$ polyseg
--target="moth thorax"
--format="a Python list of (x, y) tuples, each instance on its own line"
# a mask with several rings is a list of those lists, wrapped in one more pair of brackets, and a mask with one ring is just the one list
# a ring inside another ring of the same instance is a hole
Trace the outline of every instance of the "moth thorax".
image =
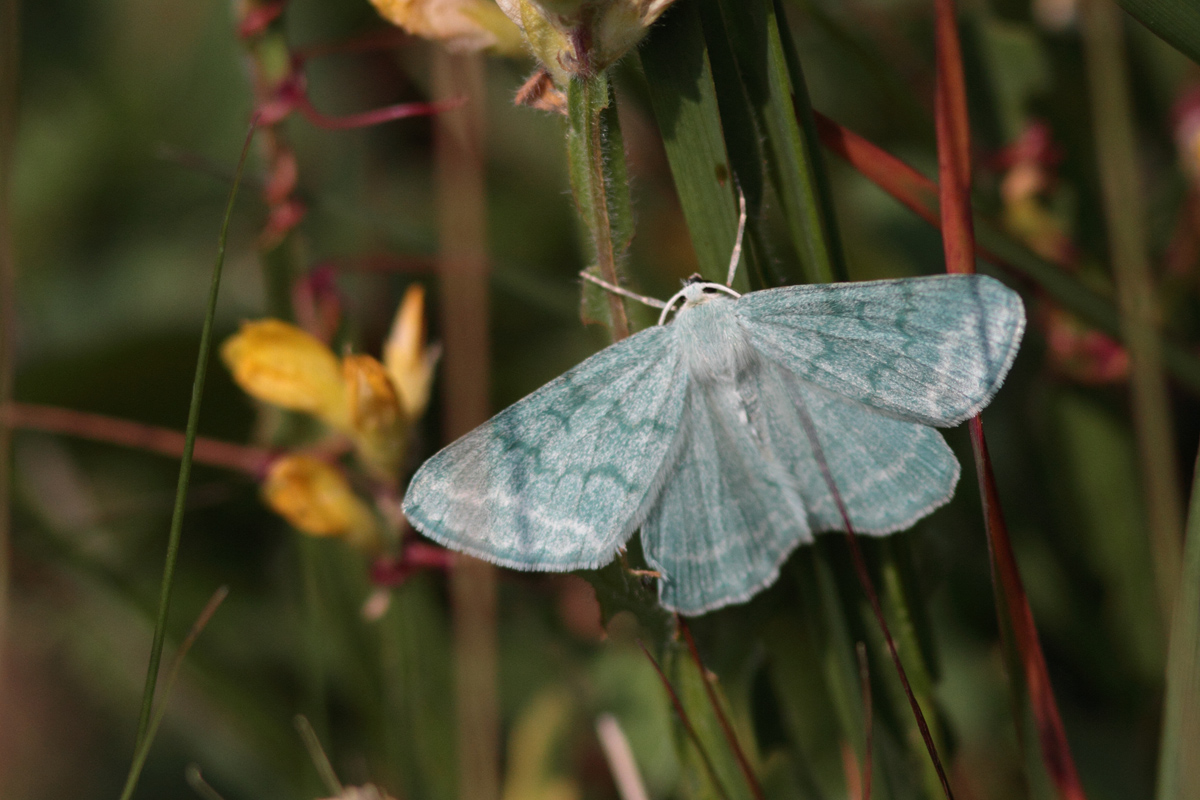
[(685, 306), (675, 321), (684, 363), (692, 377), (701, 381), (716, 381), (731, 380), (753, 360), (754, 352), (733, 310), (734, 303), (725, 301), (705, 302), (695, 306)]

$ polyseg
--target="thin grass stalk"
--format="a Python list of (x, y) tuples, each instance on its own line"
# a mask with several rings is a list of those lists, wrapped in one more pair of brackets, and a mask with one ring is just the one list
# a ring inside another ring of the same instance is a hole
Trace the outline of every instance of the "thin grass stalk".
[(676, 691), (661, 666), (644, 643), (639, 640), (639, 646), (658, 676), (681, 723), (687, 735), (700, 756), (706, 772), (712, 784), (722, 800), (730, 800), (730, 795), (723, 785), (710, 757), (704, 747)]
[(1200, 797), (1200, 457), (1194, 471), (1179, 598), (1175, 608), (1169, 641), (1156, 800), (1185, 800)]
[[(488, 271), (484, 161), (484, 89), (482, 56), (452, 55), (437, 48), (433, 56), (434, 91), (438, 98), (467, 97), (464, 107), (435, 116), (435, 153), (438, 197), (440, 293), (443, 343), (444, 417), (447, 440), (455, 439), (485, 421), (489, 415), (489, 374)], [(460, 555), (451, 574), (450, 587), (453, 609), (459, 796), (466, 800), (493, 800), (500, 796), (500, 741), (497, 685), (496, 568), (480, 560)]]
[[(225, 255), (228, 232), (233, 206), (241, 180), (248, 152), (256, 127), (256, 120), (246, 135), (226, 207), (218, 244), (201, 336), (186, 428), (184, 450), (182, 455), (160, 592), (158, 609), (135, 741), (135, 753), (142, 747), (148, 735), (162, 653), (184, 514), (199, 420), (200, 408), (211, 350), (214, 319)], [(136, 773), (131, 765), (130, 777), (136, 782)], [(132, 786), (128, 786), (126, 796), (132, 791)]]
[(752, 794), (758, 800), (764, 800), (763, 789), (753, 771), (737, 736), (712, 686), (708, 672), (703, 663), (690, 628), (684, 619), (679, 617), (679, 626), (685, 640), (690, 656), (699, 671), (707, 697), (730, 748)]
[[(984, 512), (993, 580), (1002, 589), (1003, 601), (996, 601), (1001, 630), (1011, 626), (1037, 723), (1043, 760), (1060, 797), (1081, 800), (1084, 796), (1049, 680), (1029, 605), (1020, 579), (999, 500), (998, 490), (984, 435), (980, 415), (968, 420)], [(940, 211), (947, 272), (961, 274), (974, 273), (975, 245), (970, 201), (971, 183), (969, 120), (954, 0), (936, 0), (937, 82), (935, 109), (939, 168)], [(1016, 720), (1019, 731), (1022, 720)]]
[[(216, 590), (195, 621), (179, 648), (164, 683), (163, 695), (168, 696), (177, 681), (185, 659), (188, 653), (221, 604), (229, 594), (228, 586), (222, 586)], [(167, 704), (165, 700), (159, 702), (145, 737), (135, 754), (132, 766), (121, 795), (121, 800), (128, 800), (132, 795), (149, 754), (150, 749), (159, 727), (165, 716)]]
[(1145, 236), (1142, 187), (1138, 172), (1136, 144), (1121, 13), (1111, 0), (1085, 0), (1083, 24), (1085, 53), (1101, 187), (1119, 310), (1129, 356), (1132, 409), (1140, 462), (1162, 626), (1169, 625), (1179, 580), (1183, 510), (1177, 472), (1172, 420), (1158, 337), (1158, 311)]
[[(10, 196), (17, 128), (20, 56), (20, 0), (0, 0), (0, 407), (12, 400), (15, 374), (16, 300), (16, 269)], [(4, 683), (10, 576), (10, 543), (12, 472), (11, 426), (0, 419), (0, 688)]]

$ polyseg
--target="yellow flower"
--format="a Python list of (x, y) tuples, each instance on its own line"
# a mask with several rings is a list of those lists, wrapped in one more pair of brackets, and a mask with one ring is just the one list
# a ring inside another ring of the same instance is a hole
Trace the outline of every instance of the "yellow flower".
[(221, 349), (221, 355), (239, 386), (251, 396), (284, 408), (311, 413), (334, 427), (345, 431), (349, 422), (341, 369), (335, 355), (325, 344), (295, 326), (278, 320), (267, 319), (243, 323), (239, 333), (226, 340)]
[(497, 0), (504, 13), (521, 28), (532, 50), (560, 85), (565, 85), (573, 75), (586, 77), (600, 73), (617, 61), (643, 37), (648, 29), (675, 0)]
[(310, 456), (294, 454), (276, 460), (269, 470), (261, 491), (266, 503), (298, 530), (317, 537), (339, 537), (362, 549), (373, 550), (378, 547), (380, 534), (378, 523), (367, 506), (352, 490), (341, 472), (326, 462)]
[(440, 347), (433, 345), (427, 346), (424, 313), (424, 289), (420, 284), (415, 284), (409, 287), (398, 310), (388, 339), (384, 346), (384, 364), (395, 388), (406, 419), (411, 422), (421, 417), (428, 405), (433, 373), (440, 355)]
[(500, 10), (492, 0), (370, 0), (379, 13), (390, 22), (416, 36), (441, 42), (450, 50), (456, 52), (471, 52), (488, 49), (507, 55), (516, 55), (523, 52), (521, 32)]
[(394, 386), (383, 364), (369, 355), (348, 355), (343, 360), (343, 372), (350, 423), (350, 434), (364, 463), (380, 477), (395, 478), (403, 454), (406, 437), (406, 419)]

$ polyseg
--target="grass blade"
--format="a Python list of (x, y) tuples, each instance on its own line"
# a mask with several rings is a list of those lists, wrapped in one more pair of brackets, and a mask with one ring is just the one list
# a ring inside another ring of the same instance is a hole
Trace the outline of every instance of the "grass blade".
[(670, 24), (657, 26), (644, 46), (639, 51), (649, 93), (679, 199), (703, 276), (710, 280), (723, 281), (736, 234), (739, 206), (733, 177), (749, 189), (754, 186), (753, 173), (732, 166), (725, 145), (730, 133), (724, 130), (713, 73), (696, 4), (685, 4), (671, 11)]
[(1200, 796), (1200, 460), (1194, 474), (1180, 587), (1170, 634), (1164, 700), (1163, 723), (1156, 800), (1186, 800)]
[(1132, 16), (1156, 34), (1195, 61), (1200, 64), (1200, 6), (1192, 0), (1116, 0), (1120, 5)]
[(1166, 383), (1162, 371), (1156, 320), (1157, 306), (1144, 229), (1144, 211), (1140, 202), (1142, 195), (1121, 14), (1108, 0), (1093, 0), (1084, 5), (1084, 41), (1097, 156), (1110, 251), (1122, 327), (1130, 361), (1130, 384), (1135, 433), (1137, 438), (1162, 625), (1170, 624), (1181, 556), (1182, 505), (1175, 465), (1177, 461)]
[(255, 119), (247, 133), (227, 203), (214, 265), (201, 337), (185, 435), (184, 451), (182, 455), (160, 592), (159, 604), (134, 748), (135, 756), (122, 797), (127, 798), (131, 795), (140, 772), (137, 755), (148, 742), (154, 700), (165, 637), (170, 602), (199, 420), (200, 408), (211, 350), (213, 324), (225, 255), (227, 237), (233, 206), (241, 180), (248, 152), (257, 124)]
[(768, 176), (779, 199), (787, 229), (799, 261), (799, 273), (786, 276), (789, 281), (830, 282), (839, 277), (839, 265), (835, 263), (835, 254), (840, 253), (831, 243), (834, 239), (825, 215), (829, 210), (821, 200), (821, 185), (816, 164), (820, 153), (815, 142), (807, 143), (796, 109), (796, 102), (807, 102), (807, 89), (802, 85), (794, 86), (784, 46), (782, 26), (786, 25), (773, 3), (744, 3), (733, 0), (719, 0), (723, 28), (761, 133)]
[[(229, 587), (222, 586), (214, 593), (197, 618), (189, 632), (181, 644), (164, 683), (163, 694), (168, 695), (176, 682), (187, 654), (218, 608), (229, 594)], [(165, 715), (167, 703), (164, 701), (159, 703), (156, 711), (137, 750), (120, 799), (126, 800), (132, 795), (149, 754), (150, 748), (159, 727)]]

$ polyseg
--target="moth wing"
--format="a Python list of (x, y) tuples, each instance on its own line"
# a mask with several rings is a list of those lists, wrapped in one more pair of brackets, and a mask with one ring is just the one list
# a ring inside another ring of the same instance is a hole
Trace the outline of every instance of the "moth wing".
[(659, 496), (642, 525), (642, 541), (647, 561), (662, 574), (659, 591), (663, 606), (691, 616), (747, 599), (776, 580), (781, 564), (798, 544), (812, 540), (804, 509), (790, 477), (760, 446), (745, 418), (744, 409), (733, 383), (706, 384), (694, 380), (689, 384), (680, 432), (679, 451)]
[(612, 345), (515, 404), (434, 455), (415, 473), (404, 500), (404, 513), (418, 530), (439, 543), (495, 563), (516, 569), (558, 571), (597, 567), (608, 563), (640, 523), (677, 434), (686, 384), (671, 328), (655, 327)]
[(791, 287), (749, 293), (736, 301), (735, 311), (757, 350), (807, 381), (900, 418), (929, 425), (953, 426), (972, 416), (989, 403), (1013, 364), (1026, 323), (1020, 296), (989, 276), (946, 275), (923, 278)]
[(845, 525), (817, 460), (803, 416), (807, 413), (833, 479), (856, 533), (883, 534), (905, 529), (951, 499), (960, 475), (960, 465), (939, 432), (927, 425), (898, 419), (800, 378), (787, 368), (765, 359), (742, 377), (742, 395), (753, 400), (748, 404), (751, 422), (760, 440), (795, 480), (807, 514), (808, 525), (815, 531), (844, 530)]

